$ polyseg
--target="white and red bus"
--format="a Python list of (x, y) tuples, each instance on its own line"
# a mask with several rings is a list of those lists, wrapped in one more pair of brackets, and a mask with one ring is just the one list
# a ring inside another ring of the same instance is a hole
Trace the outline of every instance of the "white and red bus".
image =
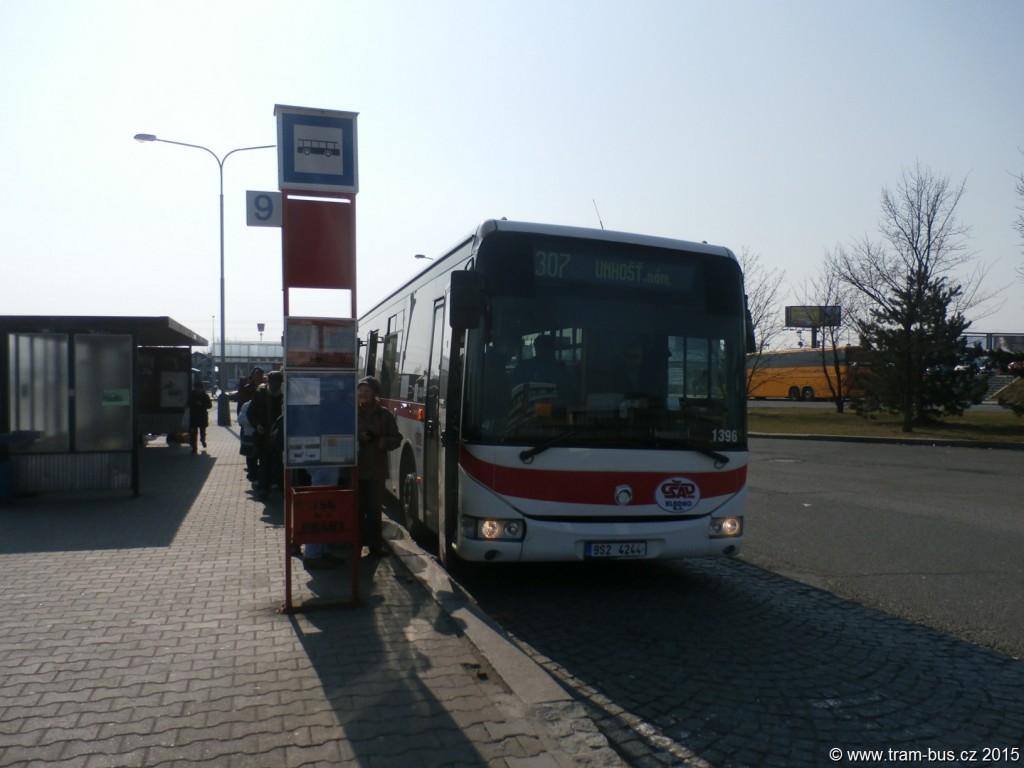
[(385, 404), (396, 414), (404, 445), (391, 453), (391, 490), (400, 502), (409, 530), (435, 533), (442, 561), (567, 561), (603, 558), (668, 558), (737, 554), (742, 547), (747, 467), (745, 352), (751, 334), (738, 261), (728, 249), (704, 244), (607, 231), (490, 220), (359, 319), (361, 368), (381, 379)]

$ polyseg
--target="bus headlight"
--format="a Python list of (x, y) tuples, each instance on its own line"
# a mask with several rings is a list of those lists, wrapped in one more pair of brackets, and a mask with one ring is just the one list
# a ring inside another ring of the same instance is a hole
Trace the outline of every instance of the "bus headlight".
[(709, 537), (713, 538), (723, 538), (734, 537), (742, 535), (743, 529), (743, 517), (737, 516), (733, 517), (713, 518), (710, 521)]
[(523, 539), (525, 531), (525, 524), (520, 520), (515, 520), (491, 518), (477, 518), (462, 516), (462, 532), (464, 537), (480, 540), (487, 540), (491, 541), (504, 540), (519, 541)]

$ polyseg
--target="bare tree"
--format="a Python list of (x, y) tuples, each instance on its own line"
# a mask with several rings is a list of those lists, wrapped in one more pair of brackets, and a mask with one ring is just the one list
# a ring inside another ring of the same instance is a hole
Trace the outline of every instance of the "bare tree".
[(748, 392), (751, 379), (760, 359), (761, 353), (770, 348), (773, 342), (784, 329), (784, 322), (781, 318), (781, 300), (782, 285), (785, 275), (784, 270), (766, 267), (762, 262), (760, 254), (754, 253), (744, 246), (739, 256), (739, 260), (744, 273), (744, 281), (748, 307), (753, 322), (757, 357), (753, 357), (747, 372)]
[[(1016, 191), (1018, 199), (1018, 206), (1017, 204), (1018, 215), (1015, 221), (1014, 226), (1021, 240), (1022, 252), (1024, 252), (1024, 172), (1016, 177)], [(1024, 281), (1024, 266), (1019, 266), (1016, 271), (1020, 280)]]
[(936, 321), (935, 300), (940, 294), (944, 303), (942, 317), (962, 318), (966, 311), (992, 297), (980, 292), (985, 269), (977, 269), (966, 278), (958, 277), (975, 256), (965, 248), (969, 228), (958, 221), (956, 211), (965, 189), (965, 181), (955, 186), (948, 177), (935, 174), (918, 164), (905, 170), (894, 191), (883, 187), (879, 225), (880, 241), (873, 241), (866, 236), (847, 250), (839, 247), (832, 255), (832, 264), (840, 278), (865, 298), (871, 319), (860, 322), (861, 337), (868, 335), (869, 325), (889, 328), (886, 337), (894, 348), (887, 350), (900, 375), (899, 397), (904, 431), (912, 431), (913, 417), (923, 418), (926, 412), (924, 377), (929, 363), (928, 334)]
[(849, 396), (848, 382), (843, 373), (845, 362), (844, 349), (849, 344), (843, 344), (857, 328), (857, 318), (863, 317), (863, 301), (860, 293), (842, 279), (834, 254), (827, 252), (820, 272), (806, 281), (802, 292), (804, 304), (815, 306), (835, 306), (840, 308), (839, 325), (820, 327), (820, 345), (818, 349), (824, 374), (837, 412), (843, 413)]

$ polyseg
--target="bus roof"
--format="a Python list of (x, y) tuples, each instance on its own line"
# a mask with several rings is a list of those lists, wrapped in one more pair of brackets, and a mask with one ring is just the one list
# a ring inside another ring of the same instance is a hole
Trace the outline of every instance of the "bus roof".
[(735, 260), (735, 255), (728, 248), (690, 241), (611, 230), (515, 221), (491, 219), (483, 222), (477, 229), (477, 235), (482, 236), (494, 231), (504, 231), (581, 238), (628, 243), (638, 245), (688, 250), (731, 257)]

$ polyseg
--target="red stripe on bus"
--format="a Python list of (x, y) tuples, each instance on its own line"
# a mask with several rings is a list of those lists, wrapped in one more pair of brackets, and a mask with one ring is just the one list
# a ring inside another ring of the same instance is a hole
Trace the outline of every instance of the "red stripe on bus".
[(464, 449), (460, 453), (460, 463), (467, 473), (478, 481), (502, 495), (550, 502), (607, 505), (614, 503), (615, 489), (622, 484), (632, 486), (634, 504), (653, 504), (658, 486), (670, 477), (685, 476), (698, 485), (702, 499), (736, 494), (746, 485), (747, 466), (719, 472), (662, 472), (559, 470), (508, 467), (485, 462)]
[(421, 421), (424, 421), (424, 406), (422, 403), (387, 400), (382, 402), (383, 405), (393, 412), (396, 417), (405, 418)]

